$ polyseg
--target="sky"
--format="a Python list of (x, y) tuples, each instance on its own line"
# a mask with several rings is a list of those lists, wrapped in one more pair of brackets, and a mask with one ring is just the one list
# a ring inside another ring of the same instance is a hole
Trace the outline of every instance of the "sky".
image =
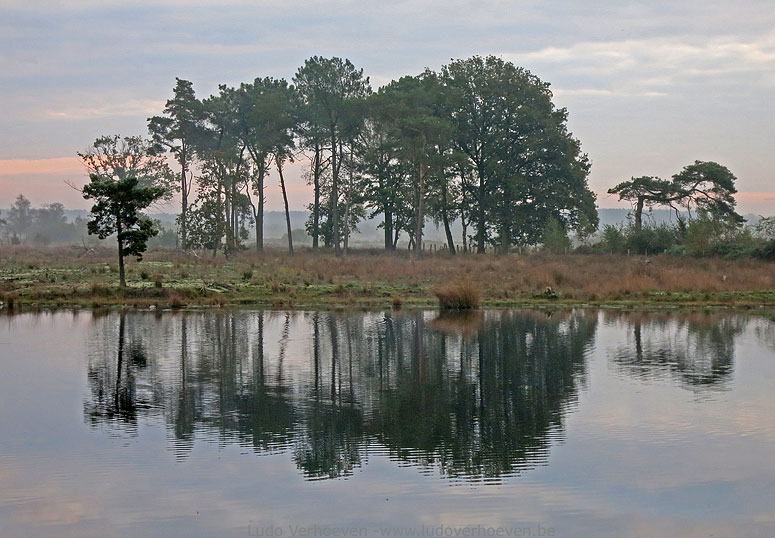
[[(654, 175), (667, 178), (695, 160), (712, 160), (728, 166), (738, 178), (740, 212), (775, 215), (775, 156), (772, 131), (775, 120), (775, 11), (771, 0), (581, 1), (573, 0), (508, 1), (415, 0), (409, 1), (184, 0), (118, 2), (110, 0), (1, 0), (0, 19), (0, 208), (7, 207), (23, 192), (35, 206), (60, 200), (69, 208), (88, 208), (88, 204), (66, 181), (81, 185), (88, 179), (75, 153), (84, 150), (101, 134), (147, 134), (146, 118), (160, 113), (178, 77), (191, 80), (200, 98), (216, 92), (219, 83), (234, 85), (265, 75), (290, 79), (306, 58), (313, 55), (346, 57), (365, 71), (375, 89), (392, 79), (428, 68), (437, 70), (451, 59), (493, 54), (526, 68), (551, 85), (556, 105), (569, 109), (569, 127), (593, 162), (589, 181), (601, 207), (624, 207), (605, 191), (631, 176)], [(301, 163), (289, 172), (290, 209), (303, 209), (312, 196), (301, 178)], [(281, 209), (282, 201), (275, 173), (266, 197), (268, 210)]]

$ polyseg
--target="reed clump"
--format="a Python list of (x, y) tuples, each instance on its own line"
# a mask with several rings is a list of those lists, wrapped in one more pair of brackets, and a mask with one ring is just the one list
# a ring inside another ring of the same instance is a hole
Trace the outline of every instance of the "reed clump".
[(469, 279), (463, 278), (451, 282), (447, 284), (436, 285), (430, 290), (432, 294), (436, 296), (439, 301), (440, 307), (444, 309), (457, 310), (463, 310), (476, 308), (480, 305), (481, 297), (481, 292), (478, 285)]

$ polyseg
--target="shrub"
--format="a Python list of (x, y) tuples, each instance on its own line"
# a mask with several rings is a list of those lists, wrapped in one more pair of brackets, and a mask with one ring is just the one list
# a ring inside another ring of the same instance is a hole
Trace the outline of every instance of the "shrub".
[(175, 293), (169, 295), (169, 306), (173, 309), (177, 309), (181, 308), (185, 305), (181, 296)]
[(568, 236), (565, 228), (562, 222), (553, 217), (548, 220), (542, 237), (543, 249), (549, 252), (556, 253), (562, 253), (567, 251), (571, 246), (571, 242)]
[(668, 224), (658, 224), (660, 225), (645, 226), (639, 231), (631, 230), (627, 235), (627, 248), (634, 254), (645, 254), (649, 255), (663, 253), (680, 242), (678, 237), (676, 228)]
[(477, 285), (470, 280), (466, 279), (461, 279), (450, 283), (436, 286), (430, 291), (438, 298), (441, 309), (471, 309), (479, 306), (481, 293)]
[(606, 252), (618, 253), (622, 253), (626, 251), (626, 243), (627, 239), (621, 227), (606, 224), (603, 228), (602, 233), (602, 241)]

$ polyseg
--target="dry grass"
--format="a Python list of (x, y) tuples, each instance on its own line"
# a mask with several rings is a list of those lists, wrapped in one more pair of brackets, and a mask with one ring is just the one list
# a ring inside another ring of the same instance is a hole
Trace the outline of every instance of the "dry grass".
[[(299, 252), (293, 256), (270, 250), (261, 255), (248, 251), (227, 259), (206, 255), (198, 258), (175, 252), (151, 252), (142, 263), (127, 259), (127, 278), (135, 296), (148, 301), (167, 299), (170, 293), (178, 293), (189, 304), (260, 303), (309, 304), (329, 303), (379, 305), (429, 303), (435, 293), (441, 302), (454, 309), (479, 303), (504, 304), (534, 301), (548, 287), (556, 292), (560, 301), (593, 302), (684, 301), (737, 302), (742, 294), (761, 293), (763, 298), (752, 297), (751, 302), (771, 302), (769, 291), (775, 289), (775, 264), (753, 260), (694, 259), (663, 256), (649, 257), (614, 255), (452, 255), (436, 253), (417, 258), (404, 252), (357, 251), (342, 259), (327, 252)], [(59, 247), (5, 247), (0, 247), (0, 295), (14, 297), (19, 304), (32, 302), (71, 304), (87, 296), (105, 304), (126, 302), (128, 293), (117, 293), (117, 265), (112, 249), (99, 249), (92, 255), (83, 255), (80, 249)], [(155, 282), (163, 283), (163, 289), (154, 289)]]
[(481, 293), (478, 285), (467, 278), (461, 278), (452, 282), (443, 284), (438, 284), (431, 288), (430, 292), (438, 298), (440, 307), (444, 309), (457, 310), (463, 310), (475, 308), (479, 306), (481, 299)]

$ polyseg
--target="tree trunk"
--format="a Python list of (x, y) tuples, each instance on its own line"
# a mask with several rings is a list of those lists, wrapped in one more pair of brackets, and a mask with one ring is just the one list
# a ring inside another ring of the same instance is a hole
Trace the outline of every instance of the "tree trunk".
[(187, 211), (188, 205), (187, 172), (187, 159), (185, 142), (181, 147), (181, 218), (180, 224), (181, 230), (181, 240), (182, 250), (187, 250)]
[(504, 217), (501, 223), (501, 229), (499, 250), (501, 254), (507, 254), (510, 248), (511, 242), (511, 229), (508, 222), (506, 218)]
[(635, 213), (635, 230), (639, 233), (642, 229), (642, 215), (644, 207), (644, 197), (638, 197), (637, 202)]
[(258, 202), (256, 222), (256, 244), (257, 252), (262, 252), (264, 248), (263, 240), (264, 238), (263, 218), (264, 214), (264, 170), (259, 170), (259, 178), (257, 187)]
[(389, 251), (394, 249), (393, 237), (392, 208), (387, 204), (384, 209), (384, 221), (383, 225), (384, 229), (384, 240), (385, 250)]
[(122, 230), (121, 222), (119, 220), (117, 223), (118, 261), (119, 267), (120, 287), (124, 288), (127, 287), (125, 276), (124, 254), (123, 243), (123, 239), (121, 238)]
[(319, 245), (319, 240), (320, 228), (319, 224), (320, 218), (320, 162), (321, 152), (319, 144), (315, 143), (315, 151), (313, 173), (314, 194), (313, 215), (313, 238), (312, 249), (318, 249)]
[(453, 238), (450, 227), (447, 205), (448, 192), (447, 191), (447, 184), (446, 179), (443, 183), (442, 199), (443, 197), (442, 206), (442, 219), (445, 231), (448, 247), (451, 254), (456, 254)]
[[(350, 210), (352, 198), (353, 180), (354, 152), (352, 139), (350, 142), (350, 164), (348, 176), (348, 182), (345, 209), (345, 214), (344, 221), (345, 225), (344, 232), (344, 254), (347, 255), (349, 248), (349, 242), (350, 230), (349, 226), (350, 216)], [(340, 155), (340, 161), (341, 159), (341, 153)]]
[(415, 230), (415, 235), (414, 250), (420, 254), (422, 251), (424, 219), (424, 173), (421, 159), (420, 158), (418, 169), (418, 191)]
[(478, 211), (477, 234), (477, 253), (485, 253), (485, 237), (486, 233), (485, 216), (485, 180), (483, 167), (480, 164), (479, 169), (479, 190)]
[(280, 158), (276, 158), (276, 162), (280, 181), (284, 204), (288, 239), (289, 254), (293, 255), (293, 244), (292, 231), (286, 187), (285, 185), (281, 160)]
[(332, 240), (334, 245), (336, 256), (342, 255), (340, 241), (340, 227), (338, 211), (338, 201), (339, 193), (337, 155), (337, 142), (336, 137), (335, 128), (332, 124), (330, 131), (332, 150), (331, 160), (332, 166), (332, 184), (330, 204), (330, 214), (332, 221)]

